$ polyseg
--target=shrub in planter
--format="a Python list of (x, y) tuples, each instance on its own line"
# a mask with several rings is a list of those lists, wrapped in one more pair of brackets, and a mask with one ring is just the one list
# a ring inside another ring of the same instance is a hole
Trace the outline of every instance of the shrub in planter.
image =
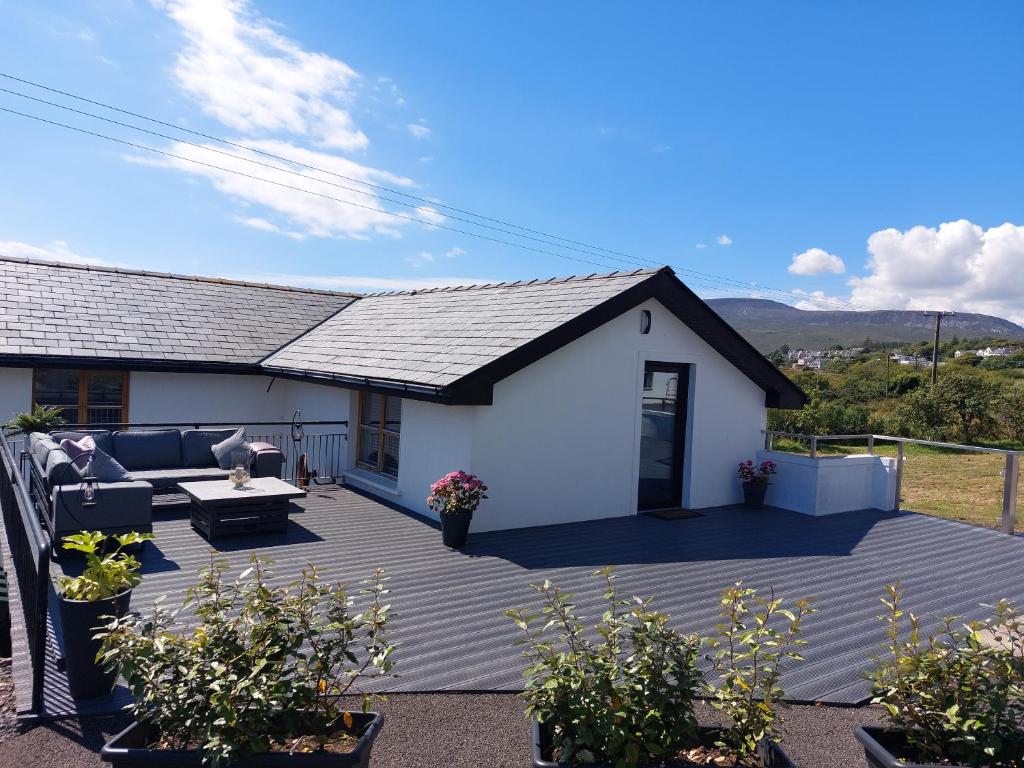
[[(606, 609), (594, 627), (587, 626), (577, 614), (572, 596), (546, 581), (533, 587), (543, 596), (543, 605), (537, 613), (515, 608), (505, 612), (527, 636), (518, 643), (526, 646), (526, 713), (534, 720), (534, 765), (652, 766), (657, 765), (697, 765), (712, 760), (729, 760), (736, 764), (782, 766), (791, 765), (779, 748), (762, 739), (757, 753), (732, 746), (743, 742), (728, 729), (699, 727), (694, 714), (694, 699), (705, 689), (697, 664), (703, 642), (697, 636), (681, 634), (669, 626), (669, 616), (654, 610), (649, 599), (620, 599), (616, 594), (613, 569), (607, 568), (596, 573), (605, 580)], [(556, 629), (556, 637), (548, 637), (551, 629)]]
[(59, 407), (51, 407), (35, 404), (31, 411), (17, 414), (5, 425), (5, 429), (10, 430), (11, 435), (23, 434), (28, 435), (35, 432), (49, 433), (64, 425), (63, 409)]
[(482, 500), (487, 498), (487, 487), (475, 476), (460, 470), (446, 475), (431, 485), (427, 502), (431, 509), (439, 513), (442, 530), (442, 537), (444, 545), (453, 548), (459, 548), (465, 545), (472, 516)]
[(721, 594), (722, 620), (717, 626), (717, 633), (706, 641), (712, 650), (709, 658), (717, 680), (709, 684), (710, 704), (726, 715), (727, 722), (717, 743), (742, 758), (754, 755), (765, 739), (776, 739), (777, 706), (783, 695), (779, 680), (784, 663), (803, 660), (796, 650), (807, 642), (797, 637), (805, 617), (816, 612), (808, 599), (797, 599), (790, 608), (772, 594), (765, 598), (738, 582)]
[(105, 623), (104, 617), (122, 617), (128, 610), (132, 590), (141, 580), (138, 571), (141, 563), (124, 549), (153, 538), (153, 534), (136, 532), (108, 537), (100, 532), (83, 532), (63, 537), (63, 549), (84, 553), (85, 567), (79, 576), (63, 576), (57, 581), (58, 602), (66, 667), (71, 695), (76, 698), (88, 698), (110, 693), (117, 676), (112, 672), (104, 669), (97, 659), (102, 644), (96, 634)]
[(742, 484), (744, 495), (744, 502), (747, 507), (753, 509), (759, 509), (763, 508), (766, 491), (769, 484), (770, 476), (776, 473), (777, 469), (776, 464), (769, 459), (756, 466), (751, 459), (738, 463), (738, 475)]
[(896, 766), (914, 763), (1012, 768), (1024, 767), (1024, 617), (1004, 600), (995, 606), (992, 616), (983, 621), (963, 621), (958, 618), (944, 618), (942, 632), (922, 638), (919, 618), (902, 609), (900, 584), (889, 585), (882, 600), (886, 608), (887, 655), (870, 674), (875, 702), (885, 709), (889, 729), (858, 729), (857, 736), (864, 743), (869, 765)]
[[(269, 561), (252, 556), (250, 567), (235, 581), (225, 580), (225, 563), (212, 559), (178, 610), (171, 611), (158, 602), (150, 618), (127, 616), (110, 623), (104, 636), (103, 657), (111, 669), (119, 670), (133, 691), (136, 724), (104, 746), (103, 756), (118, 765), (143, 765), (147, 753), (163, 766), (180, 755), (182, 765), (331, 765), (362, 766), (368, 764), (370, 748), (381, 724), (381, 716), (368, 712), (371, 699), (359, 686), (368, 675), (387, 673), (391, 668), (393, 647), (384, 633), (391, 615), (384, 575), (379, 570), (357, 590), (324, 581), (317, 566), (308, 566), (297, 581), (283, 587), (272, 586)], [(346, 696), (360, 695), (362, 712), (346, 710)], [(192, 612), (197, 620), (173, 629), (181, 610)]]

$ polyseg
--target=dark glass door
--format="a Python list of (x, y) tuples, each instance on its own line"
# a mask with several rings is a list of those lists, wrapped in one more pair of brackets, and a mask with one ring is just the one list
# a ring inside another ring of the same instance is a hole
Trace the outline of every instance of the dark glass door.
[(638, 510), (648, 510), (680, 507), (682, 498), (682, 471), (685, 436), (685, 425), (688, 397), (688, 365), (650, 362), (645, 365), (641, 404), (641, 435), (639, 467)]

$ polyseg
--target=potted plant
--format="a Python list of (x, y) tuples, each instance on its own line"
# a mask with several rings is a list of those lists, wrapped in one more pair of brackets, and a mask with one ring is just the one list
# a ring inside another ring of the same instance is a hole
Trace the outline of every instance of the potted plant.
[[(526, 646), (526, 713), (533, 721), (533, 763), (536, 768), (585, 765), (597, 768), (616, 766), (724, 765), (793, 766), (782, 750), (772, 741), (778, 665), (783, 657), (792, 658), (801, 619), (812, 611), (803, 601), (790, 614), (773, 598), (750, 608), (755, 594), (739, 585), (722, 595), (727, 614), (733, 617), (720, 650), (732, 639), (735, 653), (714, 654), (723, 682), (705, 685), (697, 666), (704, 640), (672, 630), (668, 616), (652, 608), (650, 599), (620, 599), (616, 594), (612, 567), (596, 572), (604, 581), (605, 612), (594, 627), (587, 627), (577, 613), (572, 597), (547, 581), (533, 586), (544, 598), (539, 613), (516, 608), (505, 612), (527, 636), (518, 643)], [(725, 727), (702, 727), (695, 720), (694, 700), (709, 691), (731, 718)], [(766, 614), (791, 616), (785, 630), (769, 630), (757, 624)], [(752, 696), (740, 695), (743, 684), (752, 684)], [(554, 627), (558, 637), (548, 637)]]
[(888, 586), (883, 601), (886, 607), (887, 655), (870, 674), (875, 702), (885, 709), (887, 728), (857, 727), (856, 736), (865, 748), (867, 764), (873, 768), (936, 768), (940, 766), (969, 766), (975, 768), (1018, 768), (1024, 765), (1024, 617), (1004, 600), (995, 605), (992, 616), (983, 621), (965, 621), (957, 617), (945, 618), (940, 634), (922, 637), (919, 618), (901, 609), (901, 589), (899, 583)]
[(30, 412), (19, 413), (10, 420), (4, 427), (10, 431), (10, 435), (29, 434), (35, 432), (48, 433), (64, 425), (65, 421), (62, 416), (63, 409), (59, 407), (49, 407), (36, 404)]
[(770, 476), (776, 473), (777, 469), (776, 464), (769, 460), (764, 461), (757, 465), (749, 459), (738, 464), (738, 475), (742, 483), (745, 506), (749, 509), (762, 509), (764, 505), (765, 494), (769, 483)]
[(132, 590), (141, 580), (138, 571), (140, 563), (126, 548), (154, 538), (152, 534), (135, 532), (107, 537), (103, 532), (83, 532), (63, 537), (63, 549), (84, 553), (86, 560), (81, 576), (61, 576), (57, 583), (58, 600), (66, 668), (70, 691), (74, 698), (87, 698), (109, 694), (117, 677), (113, 672), (105, 670), (98, 660), (101, 644), (95, 633), (105, 624), (104, 617), (120, 617), (126, 614), (129, 606)]
[(460, 470), (446, 475), (431, 485), (427, 503), (431, 509), (439, 514), (444, 546), (457, 549), (465, 545), (472, 516), (482, 500), (487, 498), (487, 487), (475, 476)]
[[(380, 570), (359, 589), (325, 582), (318, 567), (310, 564), (295, 582), (274, 587), (269, 561), (252, 555), (249, 567), (233, 582), (225, 578), (226, 563), (213, 559), (200, 573), (198, 583), (188, 590), (180, 609), (171, 611), (158, 602), (149, 618), (125, 616), (110, 623), (103, 636), (103, 658), (109, 668), (120, 671), (132, 691), (135, 722), (108, 742), (101, 751), (102, 758), (121, 768), (152, 765), (329, 768), (369, 765), (371, 747), (384, 722), (382, 716), (369, 711), (370, 697), (358, 687), (367, 675), (391, 671), (393, 647), (384, 634), (390, 615), (384, 576)], [(362, 697), (359, 712), (348, 709), (352, 694)]]

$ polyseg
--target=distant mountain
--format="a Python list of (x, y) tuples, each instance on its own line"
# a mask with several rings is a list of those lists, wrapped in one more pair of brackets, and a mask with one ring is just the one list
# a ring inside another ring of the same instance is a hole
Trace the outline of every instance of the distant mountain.
[[(770, 300), (737, 298), (708, 299), (707, 304), (761, 351), (767, 353), (785, 344), (795, 348), (821, 348), (836, 344), (847, 346), (858, 345), (868, 337), (877, 342), (905, 342), (930, 341), (933, 337), (935, 319), (924, 316), (920, 311), (887, 310), (879, 311), (808, 311)], [(959, 313), (943, 319), (942, 336), (945, 341), (956, 335), (962, 338), (993, 338), (1024, 339), (1024, 328), (1005, 319), (981, 314)]]

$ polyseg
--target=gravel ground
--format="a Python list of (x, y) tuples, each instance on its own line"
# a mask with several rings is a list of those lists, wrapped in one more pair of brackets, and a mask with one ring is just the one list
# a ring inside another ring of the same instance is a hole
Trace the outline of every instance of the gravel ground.
[(15, 735), (17, 730), (15, 692), (11, 672), (11, 659), (0, 659), (0, 743)]
[[(530, 762), (529, 728), (522, 712), (522, 702), (515, 694), (401, 694), (377, 705), (376, 709), (385, 714), (386, 723), (373, 749), (372, 768), (529, 768)], [(855, 724), (878, 722), (878, 711), (871, 708), (845, 708), (806, 706), (784, 707), (783, 746), (799, 768), (859, 768), (864, 765), (863, 751), (852, 735)], [(108, 737), (125, 726), (124, 716), (64, 721), (41, 726), (0, 743), (0, 768), (87, 768), (107, 765), (98, 758), (97, 750)], [(702, 707), (699, 714), (703, 721), (712, 721), (711, 712)]]

